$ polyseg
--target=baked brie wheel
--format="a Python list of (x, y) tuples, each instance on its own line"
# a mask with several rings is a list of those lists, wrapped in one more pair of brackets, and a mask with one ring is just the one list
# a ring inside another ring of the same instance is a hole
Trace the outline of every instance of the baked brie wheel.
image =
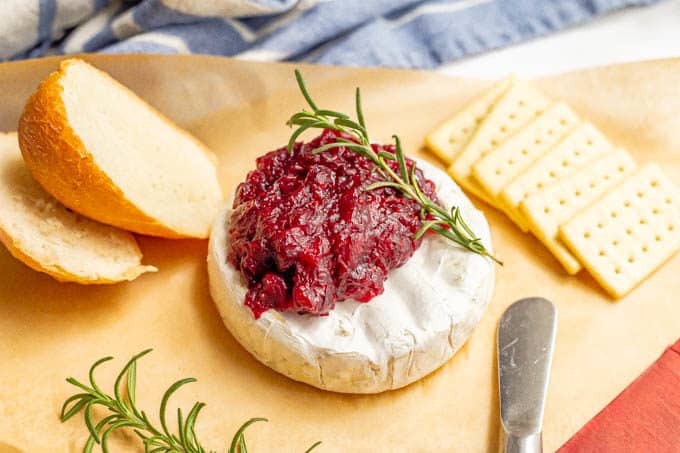
[[(337, 303), (327, 316), (314, 316), (268, 310), (257, 319), (244, 303), (248, 287), (240, 272), (227, 260), (229, 245), (229, 223), (233, 195), (214, 223), (209, 243), (208, 266), (211, 293), (225, 325), (242, 346), (265, 365), (290, 378), (325, 390), (347, 393), (376, 393), (399, 388), (418, 380), (440, 367), (463, 345), (477, 325), (493, 294), (494, 266), (492, 260), (457, 247), (439, 235), (428, 233), (412, 257), (402, 266), (391, 271), (384, 285), (384, 292), (365, 303), (348, 300)], [(446, 173), (422, 160), (416, 160), (425, 177), (436, 183), (438, 198), (445, 207), (458, 206), (468, 225), (481, 239), (487, 249), (492, 250), (488, 225), (482, 213), (478, 211)]]

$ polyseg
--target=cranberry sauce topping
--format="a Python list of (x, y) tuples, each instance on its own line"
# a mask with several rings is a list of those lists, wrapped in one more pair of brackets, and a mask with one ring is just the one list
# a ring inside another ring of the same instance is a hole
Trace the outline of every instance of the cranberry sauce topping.
[[(334, 142), (336, 135), (331, 131), (326, 131), (307, 144), (297, 143), (291, 155), (285, 147), (257, 158), (257, 166), (237, 188), (229, 230), (230, 240), (229, 261), (241, 271), (249, 287), (245, 302), (257, 318), (268, 309), (322, 315), (334, 308), (336, 302), (351, 298), (364, 303), (383, 292), (383, 285), (389, 270), (402, 265), (410, 258), (420, 244), (413, 237), (421, 225), (419, 204), (391, 188), (364, 191), (367, 185), (381, 179), (372, 170), (374, 166), (369, 160), (345, 148), (337, 148), (315, 155), (311, 151), (324, 144)], [(436, 200), (434, 183), (424, 178), (417, 168), (416, 175), (423, 190), (432, 200)], [(392, 145), (380, 146), (374, 145), (374, 149), (395, 152)], [(408, 159), (407, 164), (411, 168), (413, 162)]]

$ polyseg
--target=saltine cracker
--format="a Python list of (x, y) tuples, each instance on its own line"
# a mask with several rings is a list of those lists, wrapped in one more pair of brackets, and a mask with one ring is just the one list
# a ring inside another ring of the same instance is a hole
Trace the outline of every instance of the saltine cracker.
[(589, 162), (614, 150), (613, 145), (591, 123), (582, 123), (569, 133), (555, 146), (506, 186), (502, 190), (499, 195), (499, 202), (511, 218), (514, 216), (521, 217), (519, 206), (524, 199), (554, 184), (558, 184), (575, 170), (584, 166)]
[(647, 164), (602, 198), (578, 214), (560, 228), (559, 236), (609, 294), (617, 298), (625, 295), (680, 249), (680, 196), (677, 188), (655, 164)]
[(463, 187), (490, 204), (495, 207), (494, 201), (472, 177), (472, 168), (473, 164), (490, 152), (511, 136), (543, 112), (550, 103), (543, 95), (529, 86), (526, 82), (518, 81), (508, 90), (475, 132), (467, 145), (458, 155), (448, 170), (449, 174)]
[(487, 91), (468, 105), (454, 116), (441, 124), (426, 136), (425, 141), (428, 148), (447, 164), (451, 163), (489, 113), (500, 98), (510, 87), (514, 82), (514, 77), (510, 77), (495, 84)]
[(556, 184), (526, 198), (520, 205), (520, 211), (527, 220), (531, 231), (551, 252), (558, 260), (569, 274), (576, 274), (582, 267), (579, 262), (557, 238), (560, 225), (566, 222), (577, 213), (591, 204), (606, 193), (617, 184), (628, 174), (635, 169), (636, 165), (629, 153), (624, 150), (617, 150), (594, 161), (587, 167), (576, 171), (559, 184)]
[[(490, 152), (474, 164), (472, 170), (473, 177), (484, 188), (487, 193), (497, 199), (502, 189), (525, 171), (532, 163), (550, 150), (566, 134), (580, 123), (578, 115), (564, 103), (560, 102), (553, 104), (544, 112), (494, 150)], [(526, 223), (521, 217), (513, 212), (505, 211), (508, 216), (525, 232), (529, 231)], [(497, 205), (504, 207), (498, 200)]]

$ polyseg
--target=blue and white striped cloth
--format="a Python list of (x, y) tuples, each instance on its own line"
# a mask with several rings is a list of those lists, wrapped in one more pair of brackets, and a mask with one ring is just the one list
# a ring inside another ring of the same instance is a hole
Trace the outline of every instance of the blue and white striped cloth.
[(650, 4), (659, 0), (140, 0), (0, 0), (0, 60), (12, 60), (54, 54), (87, 52), (128, 53), (194, 53), (231, 56), (266, 61), (304, 61), (328, 64), (429, 68), (464, 57), (537, 37), (586, 22), (597, 16), (620, 8)]

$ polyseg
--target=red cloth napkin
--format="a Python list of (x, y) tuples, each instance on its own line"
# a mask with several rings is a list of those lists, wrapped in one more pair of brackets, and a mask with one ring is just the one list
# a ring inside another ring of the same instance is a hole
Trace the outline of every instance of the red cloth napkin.
[(680, 340), (664, 352), (662, 356), (558, 450), (558, 453), (587, 453), (591, 452), (640, 453), (653, 453), (680, 452)]

